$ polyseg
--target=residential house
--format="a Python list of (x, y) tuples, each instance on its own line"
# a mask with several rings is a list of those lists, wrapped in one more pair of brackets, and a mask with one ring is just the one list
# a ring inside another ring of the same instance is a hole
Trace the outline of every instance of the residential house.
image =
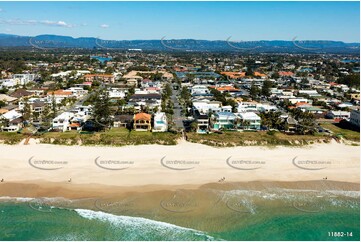
[(86, 74), (84, 77), (86, 82), (91, 82), (98, 81), (108, 83), (113, 83), (115, 82), (115, 78), (114, 75), (110, 74)]
[(47, 98), (48, 102), (52, 102), (53, 97), (58, 105), (64, 99), (69, 98), (73, 96), (73, 93), (70, 91), (61, 90), (57, 90), (55, 91), (51, 91), (47, 93)]
[(123, 127), (127, 128), (131, 128), (132, 127), (133, 119), (133, 115), (115, 115), (114, 118), (113, 123), (113, 127), (118, 128)]
[(163, 112), (157, 112), (154, 116), (154, 123), (153, 127), (152, 132), (164, 132), (168, 131), (168, 123), (166, 114)]
[(15, 104), (17, 102), (18, 98), (14, 97), (4, 94), (0, 94), (0, 101), (6, 102), (4, 103), (8, 105), (12, 104)]
[(73, 96), (81, 97), (82, 96), (86, 95), (88, 92), (88, 90), (84, 90), (83, 87), (71, 87), (67, 89), (64, 91), (68, 91), (72, 92)]
[(258, 110), (257, 105), (258, 103), (254, 101), (250, 102), (238, 102), (237, 111), (238, 113), (249, 112), (257, 112)]
[(19, 80), (19, 84), (21, 85), (25, 85), (33, 81), (34, 81), (34, 80), (36, 76), (35, 74), (15, 74), (11, 77), (14, 79), (18, 79)]
[(121, 99), (125, 97), (127, 92), (125, 90), (118, 88), (110, 88), (112, 89), (108, 90), (109, 98), (119, 98)]
[(202, 85), (194, 85), (191, 89), (191, 94), (192, 96), (197, 95), (206, 95), (210, 94), (210, 92), (208, 88), (206, 86)]
[(351, 100), (358, 100), (359, 102), (360, 98), (360, 93), (359, 92), (357, 93), (352, 93), (346, 94), (346, 97)]
[(143, 112), (135, 114), (133, 119), (134, 121), (133, 126), (136, 131), (150, 131), (151, 129), (151, 115)]
[(207, 114), (210, 112), (217, 112), (221, 111), (221, 109), (222, 103), (218, 101), (202, 100), (196, 100), (198, 101), (193, 101), (193, 108), (198, 110), (199, 112), (203, 114)]
[(350, 116), (350, 120), (351, 124), (355, 125), (356, 127), (360, 127), (360, 110), (355, 110), (357, 109), (353, 110), (352, 109)]
[(9, 95), (11, 96), (19, 99), (20, 98), (28, 98), (34, 96), (34, 93), (30, 92), (25, 89), (19, 89), (14, 92)]
[(5, 88), (10, 89), (16, 87), (18, 84), (19, 86), (18, 80), (16, 79), (3, 79), (1, 80), (0, 81), (0, 86), (1, 88)]
[(234, 129), (235, 127), (234, 128), (235, 121), (237, 117), (236, 115), (230, 112), (218, 112), (212, 115), (212, 121), (211, 119), (213, 129), (215, 130), (226, 129)]
[[(23, 125), (22, 114), (15, 110), (10, 110), (12, 111), (7, 112), (0, 116), (0, 121), (5, 121), (6, 124), (1, 127), (1, 130), (5, 132), (15, 132), (19, 131), (22, 127)], [(4, 122), (3, 123), (4, 125)]]
[(241, 112), (243, 113), (238, 113), (236, 114), (240, 120), (238, 123), (238, 127), (237, 128), (245, 129), (260, 130), (261, 126), (261, 119), (256, 113), (252, 112)]
[(298, 121), (292, 117), (290, 116), (289, 115), (286, 119), (286, 128), (285, 132), (291, 133), (295, 133), (297, 131), (298, 127)]
[(311, 99), (296, 97), (294, 98), (288, 98), (288, 101), (292, 104), (294, 105), (300, 103), (305, 104), (309, 103), (307, 104), (311, 104), (313, 103)]
[(279, 71), (278, 73), (280, 77), (290, 77), (294, 75), (294, 73), (289, 71)]
[(194, 117), (197, 124), (197, 128), (196, 132), (202, 134), (208, 133), (209, 129), (209, 119), (208, 115), (202, 114), (200, 114), (198, 110), (195, 110), (194, 113)]
[(54, 118), (52, 123), (52, 127), (54, 130), (63, 131), (63, 132), (67, 130), (68, 130), (68, 128), (71, 123), (71, 119), (75, 116), (74, 113), (69, 112), (65, 112), (59, 115), (55, 118)]
[(342, 120), (349, 120), (350, 116), (350, 112), (346, 111), (339, 111), (331, 110), (333, 111), (329, 111), (326, 116), (332, 119), (334, 119), (335, 122), (338, 122)]
[(144, 106), (151, 108), (158, 108), (158, 110), (161, 106), (161, 94), (149, 93), (147, 94), (133, 94), (130, 98), (128, 104), (140, 107)]
[(226, 75), (228, 77), (232, 79), (240, 79), (246, 76), (246, 72), (221, 72), (222, 75)]

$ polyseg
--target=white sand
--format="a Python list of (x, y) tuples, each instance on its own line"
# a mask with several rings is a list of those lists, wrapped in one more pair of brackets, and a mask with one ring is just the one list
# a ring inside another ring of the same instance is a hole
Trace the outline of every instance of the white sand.
[[(318, 144), (301, 148), (287, 147), (279, 147), (275, 148), (257, 147), (215, 148), (199, 144), (190, 143), (183, 141), (175, 146), (150, 145), (117, 147), (58, 146), (54, 145), (38, 144), (30, 141), (30, 145), (0, 145), (0, 179), (4, 178), (6, 182), (27, 182), (32, 181), (67, 182), (70, 177), (73, 184), (96, 184), (126, 186), (132, 186), (156, 184), (163, 185), (200, 184), (218, 181), (221, 177), (225, 177), (227, 181), (255, 181), (259, 180), (288, 181), (320, 180), (326, 176), (329, 180), (353, 182), (359, 183), (360, 159), (360, 147), (341, 144), (334, 142), (330, 144)], [(130, 167), (124, 170), (108, 170), (98, 167), (95, 163), (96, 157), (100, 157), (97, 162), (106, 160), (119, 161), (129, 161), (135, 163), (128, 165), (103, 165), (111, 168)], [(167, 165), (178, 168), (194, 168), (187, 170), (172, 170), (161, 165), (161, 159), (165, 155), (164, 162), (174, 160), (187, 162), (192, 161), (199, 162), (199, 164), (183, 165)], [(225, 161), (230, 156), (230, 162), (235, 160), (242, 161), (257, 161), (265, 164), (252, 164), (234, 165), (243, 168), (261, 168), (252, 170), (241, 170), (230, 167)], [(329, 164), (301, 165), (307, 168), (325, 168), (320, 170), (307, 170), (296, 167), (291, 161), (296, 157), (296, 162), (305, 160), (323, 162), (329, 162)], [(38, 160), (55, 161), (64, 161), (68, 164), (60, 165), (56, 164), (48, 165), (35, 164), (42, 168), (62, 168), (57, 170), (43, 170), (32, 167), (29, 163), (30, 157), (33, 165)]]

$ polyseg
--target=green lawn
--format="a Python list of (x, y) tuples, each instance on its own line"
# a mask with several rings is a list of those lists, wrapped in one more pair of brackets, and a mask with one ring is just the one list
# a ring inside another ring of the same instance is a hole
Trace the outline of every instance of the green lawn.
[(21, 140), (25, 138), (26, 138), (26, 136), (22, 134), (18, 134), (17, 132), (0, 132), (0, 140), (3, 140), (5, 144), (15, 144), (20, 143)]
[(355, 141), (360, 141), (360, 134), (359, 132), (341, 128), (332, 123), (323, 122), (325, 123), (321, 123), (321, 125), (322, 127), (331, 131), (337, 136), (337, 135), (341, 135), (343, 137), (348, 140)]
[(66, 145), (71, 145), (80, 143), (84, 145), (109, 145), (116, 146), (131, 145), (150, 144), (154, 144), (175, 145), (180, 136), (180, 135), (167, 132), (161, 133), (143, 132), (137, 131), (133, 131), (129, 132), (126, 128), (114, 128), (103, 132), (98, 132), (90, 134), (81, 134), (75, 131), (65, 132), (62, 133), (58, 132), (50, 132), (39, 136), (43, 143), (61, 144)]
[(322, 140), (329, 141), (331, 137), (316, 135), (288, 135), (283, 133), (277, 132), (272, 135), (264, 131), (252, 132), (243, 132), (227, 131), (220, 134), (215, 133), (207, 134), (187, 133), (188, 141), (198, 143), (214, 146), (221, 146), (219, 147), (228, 146), (258, 145), (268, 145), (272, 146), (277, 145), (285, 145), (289, 146), (306, 145), (306, 144), (318, 142)]

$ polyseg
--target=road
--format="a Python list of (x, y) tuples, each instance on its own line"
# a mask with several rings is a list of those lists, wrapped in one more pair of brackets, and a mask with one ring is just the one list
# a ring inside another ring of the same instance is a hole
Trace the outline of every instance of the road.
[(173, 83), (172, 86), (172, 92), (171, 101), (173, 102), (174, 106), (174, 111), (173, 120), (177, 128), (182, 129), (184, 128), (183, 123), (183, 121), (185, 118), (181, 113), (182, 108), (179, 103), (177, 97), (180, 91), (180, 89), (176, 90), (173, 89), (174, 85)]

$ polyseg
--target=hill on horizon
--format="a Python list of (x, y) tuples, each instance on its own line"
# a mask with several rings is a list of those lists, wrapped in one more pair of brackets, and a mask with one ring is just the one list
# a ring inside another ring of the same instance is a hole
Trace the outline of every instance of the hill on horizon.
[(206, 40), (184, 39), (168, 39), (162, 38), (158, 40), (104, 40), (92, 37), (83, 37), (75, 38), (68, 36), (63, 36), (47, 34), (35, 36), (24, 36), (0, 33), (0, 47), (27, 47), (40, 49), (71, 48), (96, 49), (119, 50), (135, 49), (163, 51), (186, 51), (190, 52), (203, 51), (215, 52), (224, 51), (250, 52), (293, 53), (343, 53), (350, 54), (359, 53), (360, 47), (360, 43), (346, 43), (341, 41), (323, 40), (270, 40), (248, 41), (234, 41), (229, 38), (226, 40)]

